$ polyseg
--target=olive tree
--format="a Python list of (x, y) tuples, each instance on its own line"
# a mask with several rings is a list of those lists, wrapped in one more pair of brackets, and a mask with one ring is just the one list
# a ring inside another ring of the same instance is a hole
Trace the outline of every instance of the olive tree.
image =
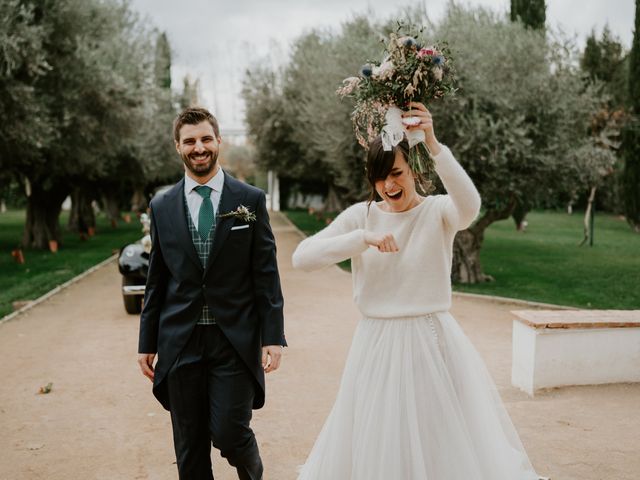
[[(436, 133), (439, 139), (450, 146), (481, 192), (484, 207), (480, 217), (473, 226), (457, 235), (452, 277), (459, 282), (478, 282), (490, 278), (482, 271), (479, 256), (486, 228), (494, 222), (511, 216), (519, 200), (542, 201), (585, 186), (594, 170), (606, 168), (612, 157), (588, 148), (594, 147), (589, 131), (591, 116), (602, 106), (602, 96), (593, 88), (585, 85), (575, 60), (576, 53), (568, 42), (499, 15), (483, 9), (468, 9), (452, 4), (441, 24), (427, 26), (425, 32), (432, 41), (446, 40), (453, 54), (459, 89), (454, 97), (427, 105), (434, 113)], [(362, 199), (365, 193), (363, 179), (364, 151), (357, 145), (350, 119), (353, 104), (336, 99), (335, 91), (343, 78), (357, 74), (360, 66), (368, 60), (380, 60), (383, 48), (381, 38), (395, 28), (394, 21), (376, 23), (364, 18), (356, 18), (337, 31), (312, 31), (295, 41), (290, 61), (281, 74), (268, 69), (250, 72), (245, 83), (248, 128), (255, 140), (259, 161), (280, 166), (290, 174), (320, 173), (339, 196), (342, 205)]]
[(602, 99), (594, 89), (584, 86), (580, 72), (575, 66), (573, 49), (561, 39), (554, 40), (540, 32), (525, 28), (522, 24), (509, 22), (501, 16), (483, 9), (467, 10), (453, 6), (436, 32), (439, 36), (448, 40), (455, 54), (460, 90), (457, 96), (434, 108), (438, 136), (451, 147), (479, 189), (483, 200), (483, 210), (476, 223), (456, 236), (453, 275), (454, 280), (473, 283), (490, 279), (481, 269), (479, 255), (486, 230), (493, 222), (508, 218), (520, 199), (544, 200), (564, 192), (584, 186), (593, 169), (603, 168), (612, 158), (607, 155), (576, 156), (577, 151), (584, 151), (591, 142), (588, 130), (591, 118), (602, 104)]
[[(47, 249), (50, 241), (60, 242), (59, 216), (63, 200), (71, 194), (75, 200), (72, 227), (93, 222), (92, 211), (86, 204), (103, 192), (112, 192), (126, 174), (141, 176), (151, 172), (166, 172), (167, 156), (157, 155), (158, 136), (152, 132), (159, 122), (167, 124), (163, 128), (170, 132), (170, 118), (159, 118), (158, 113), (172, 108), (173, 102), (167, 86), (167, 68), (154, 49), (155, 37), (130, 9), (127, 3), (113, 0), (0, 0), (3, 15), (0, 22), (0, 110), (7, 120), (0, 134), (0, 164), (4, 178), (20, 183), (27, 196), (27, 215), (23, 238), (24, 246)], [(168, 133), (167, 146), (172, 141)], [(167, 107), (158, 107), (164, 101)]]

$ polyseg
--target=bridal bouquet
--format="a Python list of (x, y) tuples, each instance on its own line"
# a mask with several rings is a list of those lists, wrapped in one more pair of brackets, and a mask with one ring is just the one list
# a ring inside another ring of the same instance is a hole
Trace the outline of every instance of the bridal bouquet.
[(359, 143), (366, 149), (375, 136), (381, 135), (384, 149), (388, 151), (406, 136), (410, 147), (409, 163), (414, 170), (421, 173), (431, 171), (432, 163), (424, 141), (425, 139), (423, 130), (406, 130), (405, 126), (418, 124), (420, 120), (416, 117), (402, 118), (402, 109), (406, 109), (408, 103), (412, 101), (420, 102), (428, 106), (434, 100), (455, 92), (453, 70), (446, 45), (438, 46), (434, 45), (424, 46), (420, 43), (419, 35), (402, 35), (399, 31), (390, 35), (385, 50), (385, 56), (381, 63), (372, 62), (363, 66), (359, 76), (346, 78), (337, 92), (341, 97), (350, 97), (355, 99), (355, 108), (352, 114), (355, 132)]

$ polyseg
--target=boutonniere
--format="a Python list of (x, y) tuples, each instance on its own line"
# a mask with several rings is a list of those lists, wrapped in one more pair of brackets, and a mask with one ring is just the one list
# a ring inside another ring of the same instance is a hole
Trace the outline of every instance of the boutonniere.
[(238, 218), (245, 222), (252, 222), (256, 220), (256, 216), (254, 212), (251, 212), (245, 205), (240, 205), (234, 210), (223, 214), (219, 214), (219, 218), (223, 219), (228, 218)]

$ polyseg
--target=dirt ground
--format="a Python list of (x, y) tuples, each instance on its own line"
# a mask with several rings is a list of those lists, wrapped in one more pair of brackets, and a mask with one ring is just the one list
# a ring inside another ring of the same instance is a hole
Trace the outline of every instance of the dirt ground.
[[(140, 374), (136, 361), (138, 318), (125, 314), (120, 295), (120, 280), (115, 263), (111, 263), (13, 320), (0, 325), (0, 480), (33, 479), (67, 480), (80, 479), (177, 479), (169, 416), (153, 398), (149, 381)], [(640, 384), (561, 388), (530, 397), (510, 386), (511, 310), (522, 306), (456, 296), (452, 311), (487, 363), (537, 471), (556, 480), (636, 480), (640, 478)], [(297, 466), (303, 463), (331, 407), (358, 314), (351, 300), (351, 275), (334, 268), (308, 274), (292, 270), (289, 258), (301, 236), (277, 214), (273, 217), (286, 305), (286, 331), (289, 344), (281, 369), (268, 377), (267, 407), (255, 412), (253, 424), (266, 468), (265, 480), (295, 480)], [(214, 472), (217, 480), (236, 479), (234, 472), (214, 450)], [(48, 395), (37, 394), (39, 388), (51, 382), (54, 386)]]

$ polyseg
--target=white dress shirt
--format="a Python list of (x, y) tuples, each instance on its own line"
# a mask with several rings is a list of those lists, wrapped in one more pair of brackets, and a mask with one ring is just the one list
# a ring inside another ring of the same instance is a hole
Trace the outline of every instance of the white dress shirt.
[(199, 212), (203, 199), (199, 193), (194, 189), (201, 185), (205, 185), (211, 188), (210, 197), (213, 205), (214, 215), (217, 215), (218, 207), (224, 183), (224, 173), (221, 167), (215, 175), (207, 183), (201, 184), (192, 179), (189, 175), (185, 174), (184, 192), (189, 212), (196, 229), (198, 228), (198, 222)]

